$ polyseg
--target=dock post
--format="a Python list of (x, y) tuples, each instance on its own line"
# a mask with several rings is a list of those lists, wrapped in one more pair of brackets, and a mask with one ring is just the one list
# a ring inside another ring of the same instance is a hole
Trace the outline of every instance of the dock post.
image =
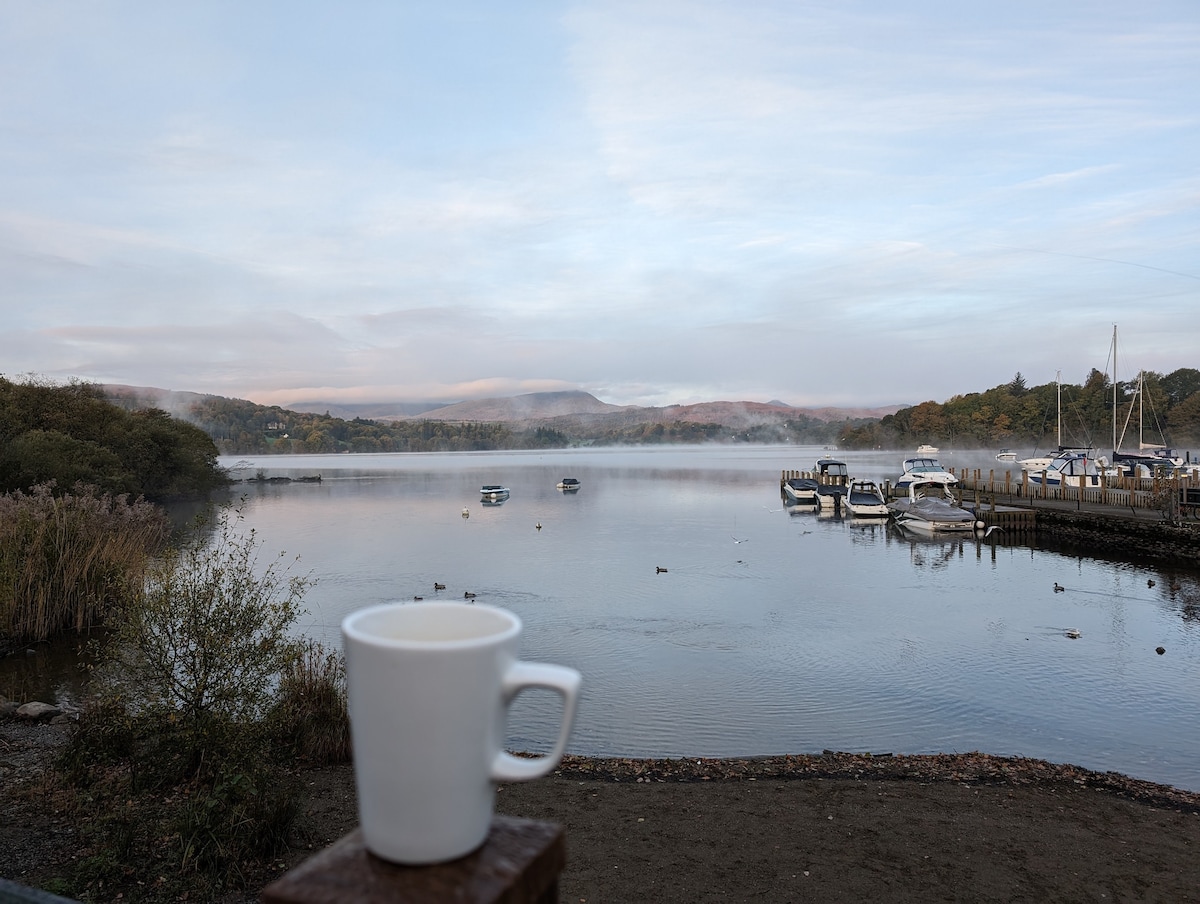
[(451, 901), (473, 904), (504, 902), (508, 904), (553, 904), (558, 901), (558, 878), (567, 860), (564, 828), (553, 823), (496, 815), (484, 846), (459, 860), (427, 866), (402, 866), (379, 859), (367, 851), (358, 829), (313, 856), (265, 888), (259, 897), (260, 904), (370, 904), (401, 901), (417, 904)]

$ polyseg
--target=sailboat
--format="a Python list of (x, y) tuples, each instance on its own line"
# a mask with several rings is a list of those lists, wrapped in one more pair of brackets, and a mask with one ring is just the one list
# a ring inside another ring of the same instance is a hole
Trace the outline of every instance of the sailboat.
[[(1113, 372), (1113, 464), (1131, 476), (1138, 477), (1153, 476), (1156, 469), (1165, 468), (1171, 469), (1184, 468), (1187, 463), (1184, 457), (1178, 456), (1173, 449), (1164, 444), (1146, 443), (1144, 437), (1145, 371), (1139, 371), (1132, 400), (1119, 439), (1117, 435), (1118, 407), (1118, 385), (1116, 377), (1117, 339), (1117, 327), (1114, 323), (1112, 346)], [(1122, 452), (1122, 445), (1133, 414), (1135, 400), (1138, 416), (1138, 452)]]
[(1051, 455), (1022, 459), (1018, 463), (1025, 472), (1038, 473), (1050, 469), (1054, 462), (1066, 454), (1081, 455), (1085, 457), (1094, 458), (1091, 448), (1062, 446), (1061, 410), (1061, 370), (1056, 375), (1057, 405), (1056, 441), (1057, 451)]

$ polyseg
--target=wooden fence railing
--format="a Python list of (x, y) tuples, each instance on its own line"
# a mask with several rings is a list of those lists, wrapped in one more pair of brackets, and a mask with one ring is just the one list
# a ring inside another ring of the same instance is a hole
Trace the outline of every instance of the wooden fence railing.
[(1056, 500), (1138, 508), (1161, 508), (1166, 500), (1176, 498), (1182, 506), (1195, 505), (1200, 494), (1200, 468), (1189, 471), (1178, 470), (1171, 476), (1160, 475), (1147, 478), (1101, 475), (1086, 478), (1083, 486), (1051, 485), (1037, 479), (1038, 473), (1004, 471), (1001, 475), (992, 469), (984, 473), (983, 469), (950, 469), (959, 479), (961, 488), (991, 495), (1034, 500)]

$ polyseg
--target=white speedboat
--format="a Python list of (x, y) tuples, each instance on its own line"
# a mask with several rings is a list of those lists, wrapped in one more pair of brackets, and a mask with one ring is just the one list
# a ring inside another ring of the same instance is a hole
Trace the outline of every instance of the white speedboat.
[(578, 478), (570, 477), (564, 477), (557, 483), (557, 489), (567, 492), (578, 491), (581, 487), (581, 483)]
[(1087, 452), (1068, 450), (1055, 455), (1044, 468), (1029, 472), (1029, 481), (1036, 485), (1077, 487), (1082, 486), (1098, 486), (1100, 481), (1100, 461), (1107, 467), (1107, 462), (1103, 462)]
[(897, 489), (907, 489), (912, 482), (919, 480), (934, 480), (949, 485), (957, 483), (958, 479), (954, 474), (943, 467), (935, 458), (923, 456), (905, 459), (903, 465), (903, 472), (896, 484)]
[(1048, 455), (1044, 456), (1038, 456), (1025, 459), (1021, 459), (1018, 463), (1023, 470), (1033, 473), (1044, 470), (1048, 467), (1054, 456)]
[(808, 505), (817, 503), (818, 489), (818, 482), (815, 478), (807, 477), (788, 478), (783, 485), (783, 491), (786, 502), (790, 505)]
[(908, 496), (889, 503), (888, 508), (898, 526), (923, 533), (973, 532), (984, 525), (975, 518), (973, 513), (959, 506), (948, 484), (942, 481), (925, 479), (912, 481), (908, 487)]
[(885, 517), (889, 515), (889, 510), (881, 490), (874, 481), (866, 480), (852, 480), (849, 484), (844, 500), (846, 506), (850, 513), (857, 517)]
[(927, 444), (921, 444), (916, 450), (918, 456), (933, 456), (938, 454), (940, 450), (939, 447)]
[(483, 485), (480, 491), (482, 499), (486, 501), (495, 501), (509, 498), (510, 493), (509, 489), (501, 485)]
[(1008, 449), (1001, 449), (996, 455), (995, 457), (997, 461), (1008, 462), (1016, 462), (1017, 458), (1016, 453)]

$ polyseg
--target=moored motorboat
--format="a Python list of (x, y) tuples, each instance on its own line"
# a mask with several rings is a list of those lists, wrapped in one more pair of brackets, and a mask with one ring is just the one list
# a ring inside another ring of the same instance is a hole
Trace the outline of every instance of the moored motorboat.
[(972, 532), (984, 525), (977, 520), (974, 514), (958, 505), (948, 483), (936, 480), (913, 480), (908, 487), (908, 496), (888, 503), (888, 508), (896, 524), (907, 529), (927, 533)]
[(958, 479), (954, 474), (946, 469), (934, 458), (927, 456), (911, 457), (904, 460), (902, 474), (895, 484), (898, 489), (907, 489), (915, 480), (934, 480), (949, 485), (957, 483)]
[(1054, 456), (1044, 468), (1029, 472), (1029, 481), (1035, 485), (1076, 487), (1098, 486), (1100, 481), (1100, 463), (1107, 467), (1107, 462), (1097, 458), (1087, 452), (1077, 451), (1064, 451)]
[(817, 500), (818, 483), (815, 478), (807, 477), (793, 477), (785, 480), (782, 487), (785, 500), (789, 505), (800, 505), (815, 504)]
[(1017, 459), (1016, 453), (1006, 448), (998, 451), (995, 457), (997, 461), (1008, 462), (1015, 462)]
[(847, 463), (834, 459), (820, 459), (816, 462), (817, 500), (823, 509), (840, 509), (848, 487), (849, 477)]
[(939, 454), (940, 448), (929, 444), (921, 444), (917, 449), (917, 456), (933, 456)]
[(557, 483), (557, 489), (568, 492), (578, 491), (581, 487), (581, 483), (578, 478), (570, 477), (564, 477)]
[(490, 500), (494, 501), (508, 498), (510, 492), (507, 487), (500, 485), (483, 485), (480, 491), (482, 500)]
[(852, 480), (849, 484), (844, 500), (847, 509), (857, 517), (885, 517), (889, 515), (889, 510), (881, 490), (875, 482), (870, 480)]

